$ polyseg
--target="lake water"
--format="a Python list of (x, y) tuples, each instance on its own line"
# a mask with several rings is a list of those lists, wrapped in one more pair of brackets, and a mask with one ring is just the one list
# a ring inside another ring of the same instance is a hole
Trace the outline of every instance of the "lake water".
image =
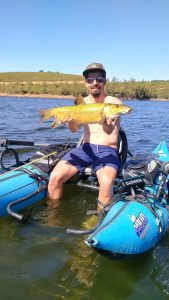
[[(32, 209), (32, 215), (38, 218), (36, 223), (28, 224), (22, 224), (11, 218), (0, 218), (0, 297), (4, 300), (8, 299), (51, 300), (59, 299), (82, 300), (129, 300), (152, 299), (156, 300), (169, 299), (169, 233), (157, 247), (150, 253), (129, 261), (116, 261), (101, 255), (86, 247), (83, 241), (84, 237), (67, 235), (65, 229), (69, 227), (80, 228), (86, 219), (87, 210), (95, 208), (97, 194), (72, 186), (66, 185), (64, 189), (63, 200), (58, 208), (49, 211), (43, 202)], [(76, 142), (82, 133), (72, 134), (63, 126), (56, 129), (50, 129), (50, 122), (40, 123), (38, 110), (64, 105), (72, 105), (72, 100), (56, 99), (28, 98), (0, 97), (0, 138), (33, 141), (37, 143), (62, 143), (66, 141)], [(165, 139), (169, 143), (169, 102), (161, 101), (125, 101), (125, 104), (133, 106), (133, 112), (129, 115), (122, 117), (122, 125), (128, 137), (129, 149), (132, 153), (141, 152), (148, 153), (153, 150), (160, 140)]]

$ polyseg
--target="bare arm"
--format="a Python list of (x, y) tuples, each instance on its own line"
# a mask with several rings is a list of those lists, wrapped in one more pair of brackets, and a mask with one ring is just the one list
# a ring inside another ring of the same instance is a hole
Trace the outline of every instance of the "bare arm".
[(67, 126), (72, 133), (73, 133), (77, 132), (80, 128), (80, 125), (76, 123), (76, 122), (71, 119), (66, 119), (62, 121), (63, 124), (67, 124)]
[(73, 133), (77, 132), (80, 128), (80, 124), (79, 126), (75, 121), (71, 120), (70, 119), (67, 123), (67, 125), (70, 131)]

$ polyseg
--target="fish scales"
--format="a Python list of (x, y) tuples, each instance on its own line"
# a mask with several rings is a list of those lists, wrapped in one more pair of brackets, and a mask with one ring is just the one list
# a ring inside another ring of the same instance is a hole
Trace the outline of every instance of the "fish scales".
[(94, 104), (90, 104), (86, 105), (70, 106), (64, 107), (60, 107), (55, 109), (54, 114), (52, 112), (51, 117), (56, 117), (58, 121), (62, 121), (65, 119), (71, 119), (75, 121), (80, 124), (98, 122), (102, 117), (104, 108), (104, 104), (99, 105), (99, 107)]
[(82, 124), (103, 123), (105, 117), (113, 117), (115, 116), (129, 113), (131, 111), (131, 107), (126, 106), (122, 104), (102, 103), (94, 103), (92, 104), (82, 104), (74, 106), (67, 106), (54, 108), (40, 111), (40, 113), (42, 120), (47, 120), (51, 118), (55, 119), (52, 125), (52, 128), (56, 126), (61, 122), (65, 120), (69, 120), (69, 119), (73, 120), (78, 124)]

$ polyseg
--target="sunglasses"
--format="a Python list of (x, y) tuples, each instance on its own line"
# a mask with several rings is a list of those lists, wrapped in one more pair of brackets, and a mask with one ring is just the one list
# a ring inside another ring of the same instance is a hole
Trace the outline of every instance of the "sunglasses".
[(95, 79), (97, 83), (101, 83), (105, 82), (105, 77), (101, 77), (91, 78), (89, 77), (85, 79), (88, 84), (92, 84), (94, 81)]

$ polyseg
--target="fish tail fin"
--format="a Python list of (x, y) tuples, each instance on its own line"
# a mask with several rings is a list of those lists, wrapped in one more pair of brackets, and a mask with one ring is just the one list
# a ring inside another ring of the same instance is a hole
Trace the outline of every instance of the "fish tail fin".
[(41, 121), (43, 121), (47, 120), (52, 117), (54, 117), (53, 111), (52, 113), (51, 110), (42, 110), (39, 112), (41, 119)]
[(53, 113), (53, 111), (51, 114), (51, 110), (42, 110), (38, 113), (40, 113), (41, 120), (42, 122), (47, 120), (53, 117), (54, 119), (54, 120), (51, 125), (51, 128), (54, 128), (61, 123), (59, 121), (57, 118)]
[(50, 118), (49, 114), (47, 110), (42, 110), (39, 112), (41, 119), (41, 121), (44, 121)]

